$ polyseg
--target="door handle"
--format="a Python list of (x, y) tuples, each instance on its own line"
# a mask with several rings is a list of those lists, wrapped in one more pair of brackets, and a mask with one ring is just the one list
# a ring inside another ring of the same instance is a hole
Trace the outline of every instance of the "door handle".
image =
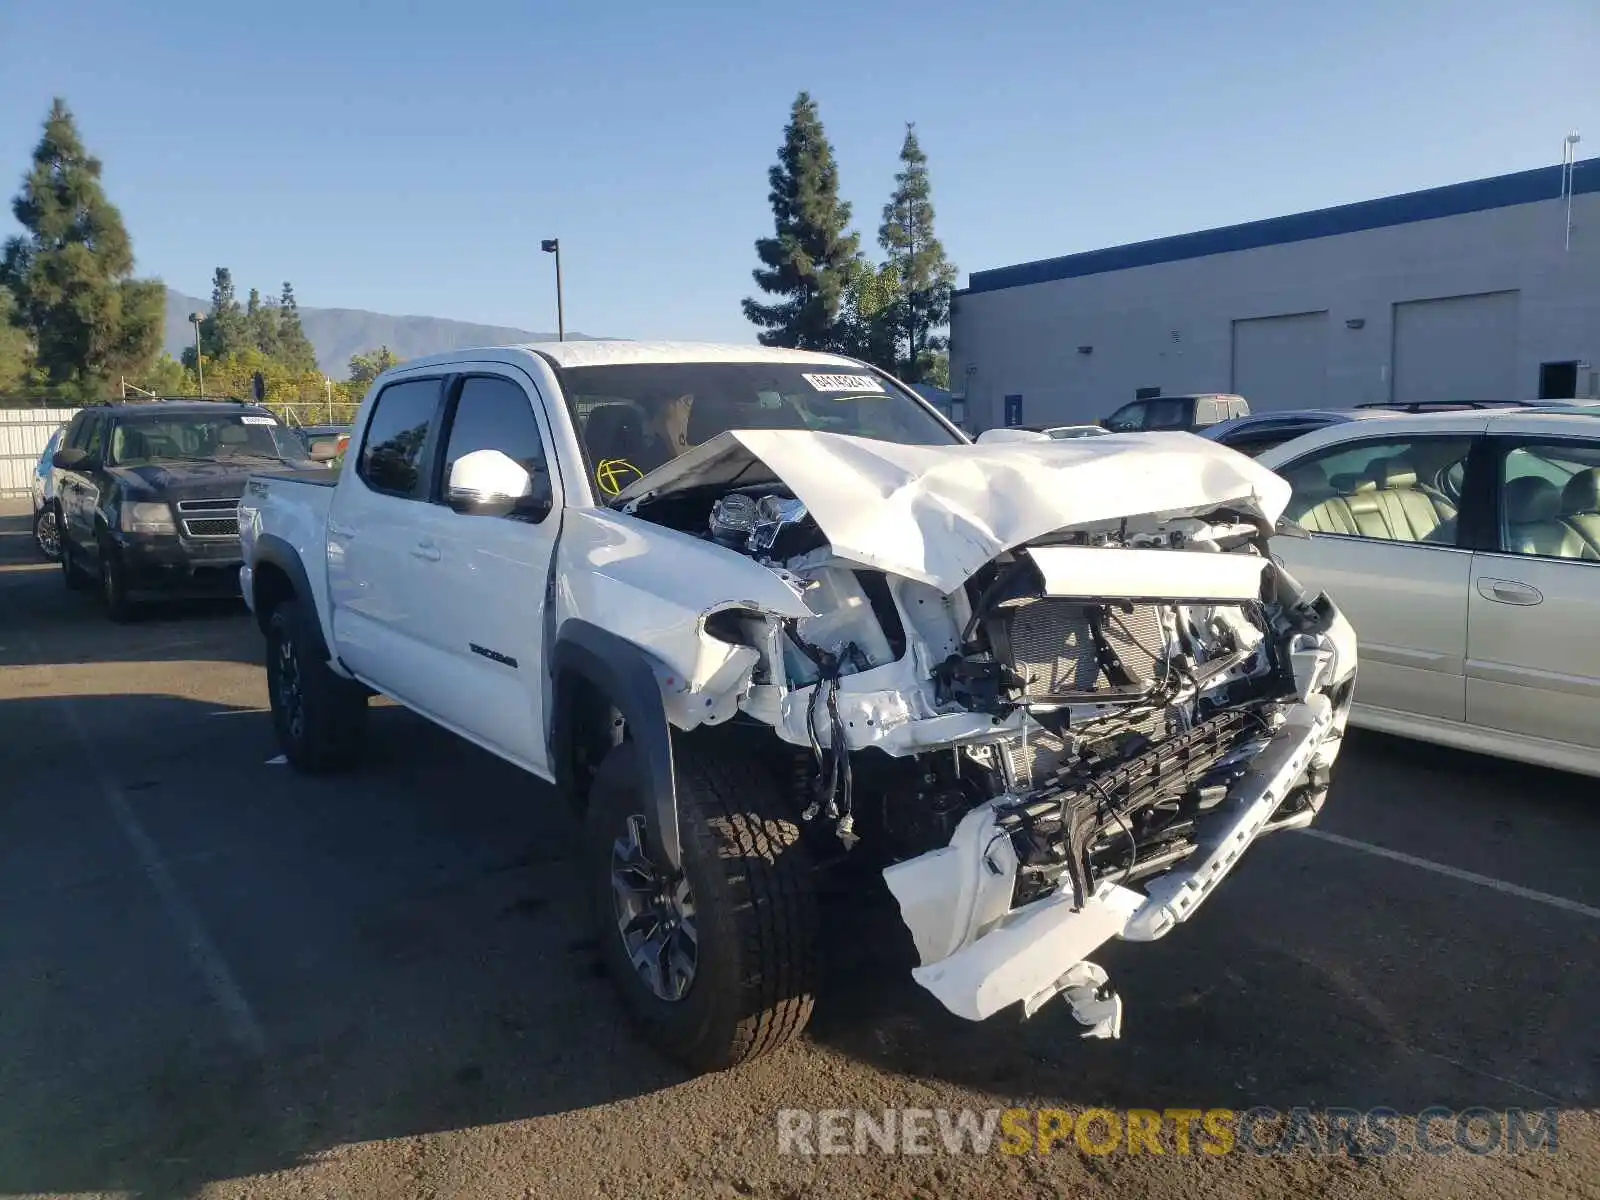
[(1543, 595), (1536, 587), (1522, 582), (1487, 577), (1480, 577), (1476, 584), (1479, 594), (1492, 602), (1521, 606), (1529, 606), (1541, 604)]
[(440, 561), (441, 553), (437, 546), (430, 541), (424, 541), (419, 543), (410, 551), (413, 556), (424, 561), (435, 562)]

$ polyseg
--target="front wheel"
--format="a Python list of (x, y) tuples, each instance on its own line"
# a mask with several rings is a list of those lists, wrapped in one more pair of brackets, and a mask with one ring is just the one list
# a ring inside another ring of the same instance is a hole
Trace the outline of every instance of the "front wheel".
[(586, 817), (585, 868), (599, 916), (602, 957), (636, 1023), (656, 1050), (699, 1073), (726, 1069), (776, 1049), (801, 1033), (814, 1006), (818, 920), (810, 865), (800, 841), (799, 828), (764, 764), (734, 747), (701, 739), (679, 741), (675, 749), (683, 871), (675, 876), (660, 863), (645, 834), (654, 799), (647, 794), (634, 745), (627, 742), (610, 751), (595, 774)]
[(33, 534), (36, 546), (40, 553), (46, 560), (54, 562), (60, 559), (61, 545), (59, 520), (53, 505), (45, 504), (35, 514), (33, 524)]
[(135, 614), (135, 606), (130, 596), (126, 568), (117, 547), (108, 538), (102, 538), (99, 544), (101, 598), (108, 617), (114, 622), (121, 623), (129, 621)]
[(279, 743), (290, 766), (309, 774), (323, 774), (350, 767), (359, 758), (364, 739), (368, 709), (366, 692), (358, 684), (337, 675), (315, 648), (309, 625), (317, 617), (298, 600), (288, 600), (274, 607), (268, 620), (265, 668), (272, 716)]

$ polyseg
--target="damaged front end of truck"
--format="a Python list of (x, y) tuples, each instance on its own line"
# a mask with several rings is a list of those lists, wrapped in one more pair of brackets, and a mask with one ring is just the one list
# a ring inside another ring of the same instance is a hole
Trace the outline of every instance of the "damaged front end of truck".
[(799, 430), (721, 434), (636, 484), (607, 512), (590, 511), (566, 527), (563, 608), (625, 635), (652, 657), (671, 724), (682, 731), (725, 722), (769, 727), (773, 766), (791, 781), (795, 814), (845, 851), (876, 855), (921, 959), (913, 976), (952, 1012), (977, 1021), (1018, 1002), (1027, 1015), (1061, 994), (1090, 1036), (1118, 1036), (1122, 1003), (1090, 956), (1109, 939), (1154, 941), (1191, 916), (1260, 833), (1309, 824), (1324, 802), (1355, 685), (1355, 635), (1329, 598), (1305, 593), (1269, 553), (1289, 491), (1284, 481), (1242, 456), (1185, 434), (998, 445), (904, 446)]

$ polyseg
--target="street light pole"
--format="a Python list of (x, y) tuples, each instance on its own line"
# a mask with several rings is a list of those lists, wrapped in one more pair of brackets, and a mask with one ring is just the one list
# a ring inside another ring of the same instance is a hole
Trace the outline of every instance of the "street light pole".
[(558, 340), (564, 341), (564, 314), (560, 248), (559, 238), (541, 240), (541, 250), (555, 255), (556, 285), (556, 294), (558, 310)]
[(201, 354), (201, 339), (200, 324), (204, 317), (203, 313), (197, 311), (190, 314), (189, 319), (194, 326), (196, 355), (196, 364), (199, 387), (200, 399), (204, 397), (203, 361)]

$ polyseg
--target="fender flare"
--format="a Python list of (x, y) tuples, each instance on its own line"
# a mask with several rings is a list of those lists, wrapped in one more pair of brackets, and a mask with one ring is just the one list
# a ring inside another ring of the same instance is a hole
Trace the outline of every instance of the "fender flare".
[[(251, 565), (254, 572), (264, 565), (271, 565), (283, 571), (289, 578), (296, 595), (303, 603), (315, 606), (315, 595), (308, 574), (299, 554), (292, 545), (280, 536), (268, 533), (260, 535), (255, 542)], [(313, 613), (315, 619), (308, 623), (314, 650), (325, 661), (331, 660), (332, 656), (324, 636), (321, 615)], [(257, 621), (265, 627), (266, 617), (253, 602), (251, 607), (257, 611)]]
[[(644, 777), (640, 782), (654, 798), (653, 812), (646, 814), (648, 831), (666, 865), (674, 872), (682, 868), (671, 731), (656, 674), (639, 647), (590, 622), (574, 618), (563, 623), (550, 656), (550, 680), (557, 681), (566, 673), (577, 674), (599, 689), (620, 713), (637, 752)], [(560, 789), (572, 795), (571, 760), (563, 748), (573, 745), (572, 708), (558, 697), (550, 727), (550, 751)]]

